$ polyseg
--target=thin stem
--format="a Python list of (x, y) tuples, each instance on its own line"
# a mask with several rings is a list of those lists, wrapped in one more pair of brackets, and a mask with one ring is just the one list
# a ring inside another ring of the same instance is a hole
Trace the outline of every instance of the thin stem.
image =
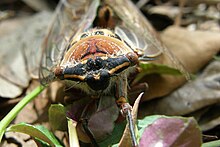
[(39, 94), (45, 89), (45, 87), (41, 85), (40, 85), (29, 94), (24, 97), (8, 114), (1, 120), (0, 125), (0, 142), (1, 142), (4, 132), (5, 134), (6, 129), (8, 126), (12, 121), (25, 106)]

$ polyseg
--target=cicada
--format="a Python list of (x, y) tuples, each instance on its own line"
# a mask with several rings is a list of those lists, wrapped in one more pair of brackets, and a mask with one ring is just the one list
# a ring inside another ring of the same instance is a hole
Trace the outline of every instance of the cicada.
[[(111, 97), (122, 111), (123, 115), (128, 115), (129, 117), (132, 108), (129, 104), (128, 97), (129, 76), (136, 72), (140, 62), (145, 62), (153, 60), (157, 58), (162, 54), (166, 54), (171, 58), (173, 58), (164, 46), (160, 43), (146, 19), (130, 0), (62, 0), (57, 8), (52, 22), (49, 28), (42, 47), (43, 55), (42, 53), (40, 76), (42, 83), (45, 84), (55, 80), (59, 80), (64, 81), (68, 88), (72, 88), (86, 97), (90, 97), (92, 99), (103, 99)], [(91, 129), (85, 129), (89, 136), (96, 139), (95, 135)], [(131, 126), (131, 133), (133, 140), (133, 146), (137, 146), (133, 129)], [(91, 106), (88, 104), (83, 109), (83, 113), (90, 111), (86, 109)]]

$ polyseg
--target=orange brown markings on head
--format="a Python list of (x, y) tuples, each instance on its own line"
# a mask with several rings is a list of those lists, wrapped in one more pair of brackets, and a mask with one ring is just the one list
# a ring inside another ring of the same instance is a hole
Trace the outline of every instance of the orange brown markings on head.
[(100, 49), (97, 44), (100, 40), (100, 39), (96, 38), (98, 39), (94, 38), (89, 38), (91, 39), (87, 40), (88, 47), (87, 48), (83, 53), (80, 58), (80, 60), (81, 60), (87, 57), (92, 55), (93, 56), (100, 54), (104, 54), (103, 55), (107, 54), (106, 50), (104, 49)]
[(96, 53), (95, 55), (93, 54), (88, 55), (82, 58), (81, 61), (84, 61), (89, 59), (93, 59), (93, 60), (97, 57), (106, 57), (106, 54), (100, 53)]
[(70, 62), (70, 63), (74, 61), (79, 61), (81, 57), (85, 52), (88, 47), (88, 44), (87, 44), (83, 42), (80, 43), (78, 42), (72, 46), (67, 52), (64, 57), (63, 63), (64, 61), (64, 63), (66, 62)]
[[(85, 38), (84, 38), (79, 41), (73, 46), (71, 48), (69, 51), (72, 51), (70, 55), (68, 56), (71, 56), (71, 59), (80, 60), (85, 58), (85, 57), (93, 54), (93, 55), (102, 53), (103, 55), (108, 54), (112, 54), (113, 52), (108, 48), (112, 46), (108, 45), (110, 44), (107, 38), (100, 35), (96, 35), (98, 36), (92, 36)], [(109, 52), (110, 51), (112, 52)]]
[(124, 62), (124, 63), (119, 65), (114, 68), (111, 69), (111, 71), (110, 69), (108, 73), (111, 75), (113, 75), (113, 73), (114, 73), (120, 69), (124, 68), (122, 67), (127, 67), (131, 64), (128, 62)]
[[(83, 38), (77, 41), (74, 39), (70, 41), (70, 43), (69, 48), (65, 54), (65, 55), (62, 61), (61, 60), (61, 65), (67, 63), (65, 62), (70, 62), (70, 64), (73, 60), (75, 61), (79, 61), (81, 57), (86, 51), (87, 47), (88, 49), (88, 44), (86, 40), (91, 37), (85, 37), (87, 38)], [(82, 38), (82, 35), (81, 36)]]
[(115, 46), (114, 48), (113, 45), (112, 46), (111, 41), (105, 40), (103, 39), (101, 40), (96, 44), (99, 49), (104, 51), (108, 54), (112, 55), (113, 54), (117, 51), (117, 47)]
[(84, 60), (84, 58), (87, 59), (90, 57), (93, 57), (94, 59), (94, 55), (99, 56), (113, 55), (118, 53), (119, 51), (126, 54), (126, 53), (134, 51), (128, 47), (121, 41), (116, 38), (102, 35), (94, 35), (96, 36), (91, 36), (84, 38), (83, 38), (77, 42), (72, 46), (70, 48), (64, 57), (63, 61), (64, 63), (68, 61), (69, 62), (73, 61), (73, 60), (77, 61)]
[(120, 51), (126, 54), (126, 53), (131, 52), (133, 52), (133, 50), (122, 41), (121, 40), (114, 37), (109, 37), (109, 39), (108, 39), (111, 45), (115, 47), (116, 48), (113, 48), (117, 54), (118, 52), (119, 51)]
[(127, 52), (131, 52), (133, 50), (131, 49), (126, 46), (125, 46), (123, 42), (115, 38), (107, 36), (106, 37), (105, 35), (106, 39), (102, 39), (101, 41), (97, 43), (98, 47), (101, 48), (107, 52), (111, 55), (116, 54), (120, 51), (127, 53)]
[(86, 76), (76, 75), (64, 75), (64, 78), (67, 79), (78, 79), (82, 81), (84, 81), (85, 77)]
[(76, 44), (76, 46), (74, 46), (74, 49), (70, 56), (71, 58), (77, 60), (75, 61), (79, 61), (82, 57), (85, 53), (86, 55), (87, 50), (89, 47), (90, 46), (88, 42), (83, 42), (79, 44)]

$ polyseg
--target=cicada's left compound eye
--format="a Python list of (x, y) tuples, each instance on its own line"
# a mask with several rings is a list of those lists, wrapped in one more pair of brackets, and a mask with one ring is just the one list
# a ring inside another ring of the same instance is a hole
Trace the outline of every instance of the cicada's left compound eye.
[(59, 79), (64, 79), (63, 70), (61, 67), (56, 67), (54, 71), (55, 78), (56, 77)]

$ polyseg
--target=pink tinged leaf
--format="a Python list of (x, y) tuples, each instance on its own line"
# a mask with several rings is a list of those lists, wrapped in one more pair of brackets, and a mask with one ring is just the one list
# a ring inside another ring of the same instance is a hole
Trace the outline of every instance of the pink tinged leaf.
[(105, 96), (103, 97), (101, 97), (98, 109), (97, 110), (91, 117), (88, 122), (88, 126), (89, 128), (92, 132), (94, 136), (97, 141), (100, 141), (104, 139), (109, 136), (112, 132), (114, 128), (116, 119), (118, 118), (119, 114), (119, 110), (115, 102), (115, 100), (113, 97)]
[(160, 118), (146, 128), (145, 129), (140, 139), (140, 147), (148, 146), (149, 147), (173, 147), (180, 146), (185, 147), (192, 146), (196, 147), (201, 146), (201, 132), (194, 118), (180, 118), (182, 117), (174, 118), (167, 118), (163, 117), (165, 118)]

